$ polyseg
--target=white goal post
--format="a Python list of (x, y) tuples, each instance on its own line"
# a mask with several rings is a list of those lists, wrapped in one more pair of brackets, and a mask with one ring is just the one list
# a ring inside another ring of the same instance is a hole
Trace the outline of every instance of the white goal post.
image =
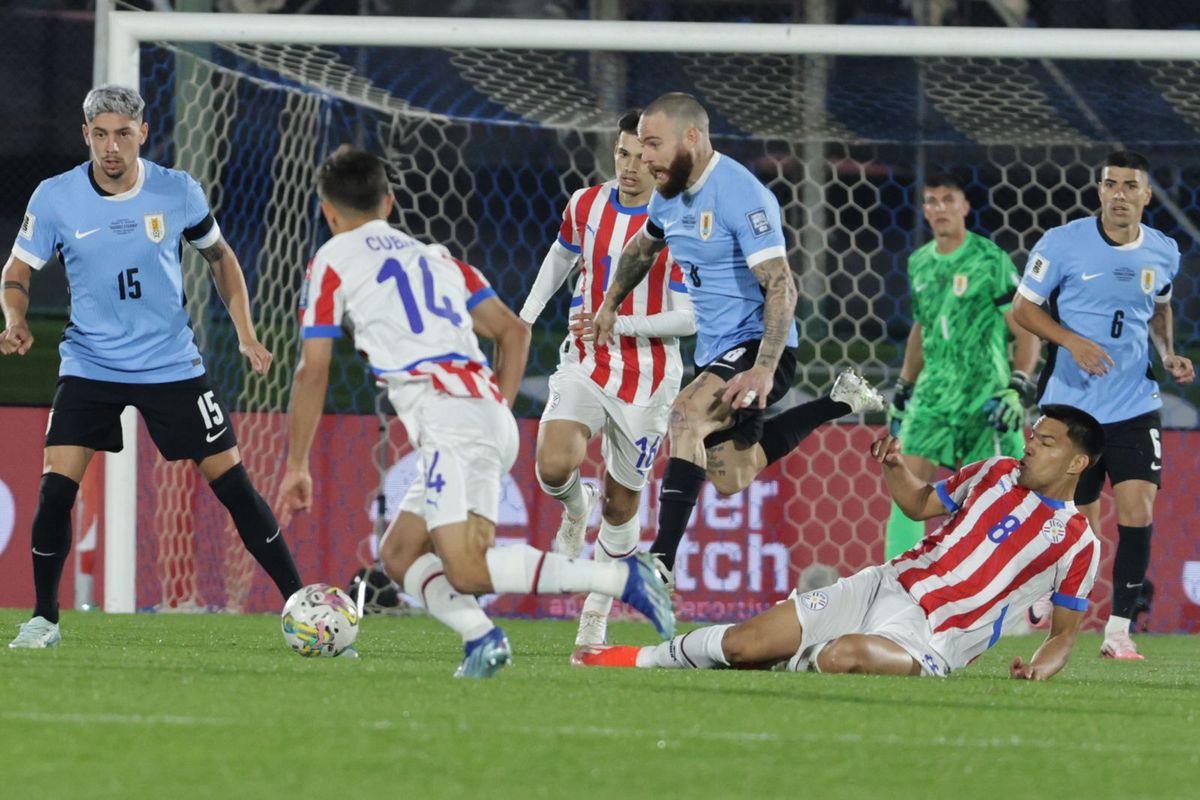
[[(733, 23), (690, 23), (376, 17), (237, 14), (102, 12), (109, 5), (102, 2), (97, 27), (97, 48), (105, 51), (103, 80), (138, 86), (142, 42), (190, 42), (505, 49), (779, 54), (825, 56), (972, 57), (1024, 59), (1167, 60), (1200, 61), (1200, 31), (1152, 31), (1057, 29), (800, 25)], [(133, 408), (122, 416), (125, 451), (106, 455), (105, 506), (104, 608), (111, 613), (135, 611), (137, 520), (137, 436)]]

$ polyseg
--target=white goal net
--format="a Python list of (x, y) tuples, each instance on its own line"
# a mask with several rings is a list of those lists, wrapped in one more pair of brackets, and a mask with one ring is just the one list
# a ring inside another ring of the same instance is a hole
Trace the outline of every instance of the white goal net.
[[(925, 173), (951, 171), (966, 180), (973, 229), (990, 235), (1020, 266), (1043, 230), (1094, 211), (1094, 166), (1117, 145), (1140, 148), (1153, 162), (1156, 197), (1148, 222), (1180, 238), (1186, 259), (1174, 292), (1181, 350), (1196, 344), (1200, 305), (1193, 277), (1200, 106), (1194, 98), (1198, 63), (991, 58), (823, 56), (703, 52), (683, 53), (239, 43), (178, 44), (161, 40), (140, 45), (140, 78), (151, 129), (148, 158), (188, 170), (207, 187), (216, 216), (248, 273), (260, 335), (277, 358), (270, 376), (253, 377), (237, 355), (232, 329), (199, 259), (187, 260), (188, 304), (213, 385), (236, 414), (241, 451), (261, 493), (273, 499), (285, 442), (284, 412), (297, 350), (296, 312), (305, 264), (325, 236), (312, 190), (315, 166), (338, 144), (351, 141), (386, 158), (398, 201), (395, 223), (419, 238), (438, 241), (488, 273), (502, 300), (518, 308), (556, 231), (562, 207), (574, 189), (609, 178), (616, 117), (666, 90), (692, 91), (710, 110), (716, 148), (748, 166), (779, 198), (789, 235), (789, 259), (801, 286), (799, 363), (794, 398), (824, 394), (837, 370), (854, 364), (874, 382), (891, 386), (911, 321), (904, 259), (926, 239), (915, 194)], [(846, 574), (881, 558), (889, 505), (862, 451), (880, 417), (828, 426), (737, 498), (703, 494), (681, 570), (682, 616), (737, 618), (784, 596), (804, 568), (820, 562)], [(186, 468), (163, 464), (148, 443), (139, 450), (137, 607), (261, 609), (275, 606), (274, 591), (245, 552), (224, 513)], [(397, 430), (381, 445), (371, 380), (348, 347), (335, 360), (327, 411), (314, 453), (319, 506), (289, 534), (305, 579), (342, 582), (369, 559), (379, 477), (372, 448), (384, 447), (389, 497), (405, 483), (407, 445)], [(548, 544), (558, 512), (540, 499), (532, 475), (532, 433), (566, 323), (565, 296), (538, 323), (519, 415), (530, 419), (500, 535)], [(1172, 396), (1165, 415), (1168, 427), (1195, 427), (1196, 413), (1186, 397)], [(570, 613), (567, 601), (497, 605), (512, 613)], [(652, 537), (656, 503), (653, 483), (644, 504), (645, 539)], [(1184, 514), (1167, 492), (1163, 514)], [(595, 458), (584, 473), (599, 476)]]

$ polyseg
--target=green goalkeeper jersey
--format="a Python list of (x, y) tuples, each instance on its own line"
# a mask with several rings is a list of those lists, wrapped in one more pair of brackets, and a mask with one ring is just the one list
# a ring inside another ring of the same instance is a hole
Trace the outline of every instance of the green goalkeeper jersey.
[(907, 260), (914, 320), (921, 324), (924, 364), (915, 389), (914, 411), (920, 413), (975, 413), (989, 397), (1006, 386), (1010, 373), (1004, 312), (1010, 308), (1019, 277), (1011, 258), (988, 238), (967, 231), (965, 242), (951, 254), (937, 254), (934, 240), (917, 249)]

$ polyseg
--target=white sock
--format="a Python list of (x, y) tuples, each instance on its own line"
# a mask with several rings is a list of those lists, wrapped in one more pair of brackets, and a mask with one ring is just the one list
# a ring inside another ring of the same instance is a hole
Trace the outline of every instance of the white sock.
[(597, 592), (615, 597), (621, 596), (628, 578), (628, 566), (622, 562), (600, 563), (575, 559), (556, 553), (547, 553), (523, 544), (490, 549), (486, 550), (486, 559), (494, 591), (498, 593), (525, 594), (555, 594), (585, 592)]
[(1131, 619), (1112, 615), (1108, 620), (1105, 627), (1105, 637), (1118, 633), (1128, 633), (1130, 629)]
[(559, 486), (551, 486), (543, 480), (539, 472), (535, 469), (538, 481), (544, 492), (562, 503), (568, 514), (573, 519), (577, 519), (587, 511), (583, 486), (578, 468), (573, 472), (566, 484)]
[(710, 669), (730, 666), (722, 647), (723, 635), (733, 625), (728, 624), (700, 628), (676, 637), (669, 641), (653, 646), (640, 648), (637, 658), (637, 667), (647, 667), (695, 669)]
[[(618, 525), (613, 525), (606, 520), (602, 522), (593, 553), (593, 560), (602, 563), (612, 562), (633, 554), (636, 550), (640, 535), (640, 526), (636, 513), (631, 519)], [(591, 592), (584, 601), (583, 613), (594, 613), (606, 616), (610, 613), (613, 600), (612, 596)]]
[(411, 596), (421, 599), (432, 616), (459, 634), (465, 642), (478, 638), (494, 628), (494, 624), (485, 614), (473, 595), (458, 593), (447, 580), (441, 560), (435, 554), (425, 554), (416, 560), (405, 574), (403, 583), (405, 592)]

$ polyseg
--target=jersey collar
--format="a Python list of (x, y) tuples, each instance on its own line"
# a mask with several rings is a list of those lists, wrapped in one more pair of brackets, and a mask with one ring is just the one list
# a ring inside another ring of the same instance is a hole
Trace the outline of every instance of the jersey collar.
[(130, 199), (139, 194), (145, 181), (146, 169), (143, 159), (139, 158), (136, 163), (138, 175), (133, 186), (127, 191), (116, 194), (107, 193), (98, 184), (93, 173), (92, 162), (88, 161), (85, 166), (89, 181), (94, 189), (101, 198), (108, 201), (121, 201)]
[(1097, 229), (1102, 240), (1111, 247), (1117, 250), (1128, 251), (1138, 249), (1142, 244), (1144, 240), (1144, 231), (1143, 227), (1139, 222), (1139, 230), (1138, 235), (1133, 241), (1126, 244), (1119, 244), (1110, 238), (1104, 231), (1101, 217), (1097, 214), (1096, 219)]
[(648, 204), (643, 204), (639, 206), (626, 206), (621, 204), (619, 198), (619, 186), (613, 185), (610, 192), (609, 199), (610, 204), (616, 211), (620, 213), (636, 215), (646, 213), (648, 208)]
[(712, 157), (699, 178), (692, 186), (684, 190), (687, 195), (693, 196), (701, 190), (721, 158), (721, 154), (714, 150)]

